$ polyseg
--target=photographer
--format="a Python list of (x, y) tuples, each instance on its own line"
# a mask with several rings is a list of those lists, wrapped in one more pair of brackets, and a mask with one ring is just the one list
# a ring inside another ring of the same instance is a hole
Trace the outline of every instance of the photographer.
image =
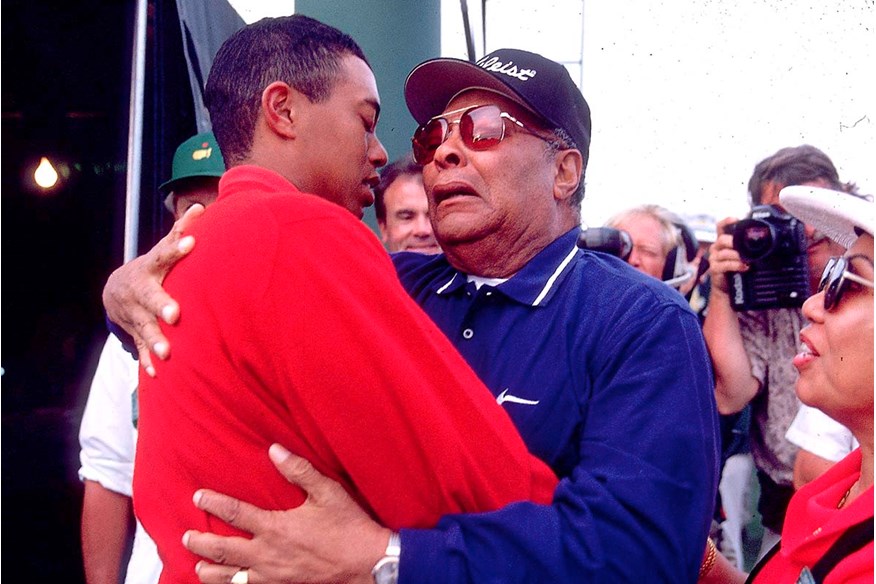
[[(738, 311), (733, 306), (734, 297), (728, 284), (728, 275), (735, 272), (744, 273), (751, 269), (734, 246), (732, 227), (738, 219), (728, 218), (718, 223), (716, 240), (710, 249), (711, 294), (703, 330), (713, 363), (716, 382), (716, 400), (721, 414), (734, 414), (751, 403), (751, 447), (762, 495), (758, 504), (764, 528), (761, 555), (772, 547), (778, 539), (788, 502), (793, 494), (793, 467), (797, 448), (785, 439), (785, 434), (799, 407), (794, 389), (797, 373), (790, 361), (798, 351), (799, 331), (806, 323), (799, 307), (764, 308)], [(825, 187), (848, 192), (855, 191), (854, 185), (841, 183), (834, 165), (824, 153), (809, 145), (782, 149), (756, 165), (748, 186), (751, 206), (772, 205), (780, 212), (779, 192), (784, 186), (801, 185)], [(804, 247), (808, 265), (810, 288), (803, 296), (814, 292), (827, 259), (842, 252), (842, 248), (806, 225)]]
[(680, 218), (668, 210), (658, 205), (646, 204), (623, 211), (613, 216), (606, 222), (606, 226), (629, 233), (632, 245), (630, 254), (624, 259), (636, 269), (659, 280), (676, 289), (685, 295), (693, 288), (696, 271), (691, 262), (696, 258), (698, 243), (692, 231)]

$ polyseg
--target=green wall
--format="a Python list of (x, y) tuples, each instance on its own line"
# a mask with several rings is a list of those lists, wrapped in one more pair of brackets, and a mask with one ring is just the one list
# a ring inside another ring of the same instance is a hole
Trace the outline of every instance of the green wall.
[[(407, 74), (415, 65), (427, 59), (439, 56), (440, 46), (440, 0), (361, 0), (355, 1), (329, 0), (296, 0), (295, 11), (325, 22), (351, 35), (361, 46), (373, 68), (381, 97), (381, 114), (378, 126), (378, 136), (386, 148), (391, 161), (410, 151), (410, 138), (416, 126), (404, 103), (403, 88)], [(366, 211), (365, 221), (376, 230), (373, 208)]]

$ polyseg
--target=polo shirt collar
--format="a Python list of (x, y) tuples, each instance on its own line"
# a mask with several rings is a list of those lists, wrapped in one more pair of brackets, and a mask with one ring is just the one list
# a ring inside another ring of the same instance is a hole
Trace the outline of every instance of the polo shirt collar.
[[(541, 306), (547, 304), (566, 275), (577, 252), (577, 242), (580, 229), (575, 227), (555, 240), (529, 261), (526, 265), (507, 281), (498, 285), (495, 289), (514, 301), (531, 306)], [(448, 265), (447, 270), (436, 281), (435, 292), (440, 295), (453, 294), (465, 289), (468, 277), (464, 274)]]
[(297, 187), (277, 172), (255, 165), (239, 165), (228, 169), (221, 178), (219, 184), (219, 194), (218, 199), (223, 199), (236, 193), (253, 191), (262, 192), (282, 192), (295, 191), (300, 192)]

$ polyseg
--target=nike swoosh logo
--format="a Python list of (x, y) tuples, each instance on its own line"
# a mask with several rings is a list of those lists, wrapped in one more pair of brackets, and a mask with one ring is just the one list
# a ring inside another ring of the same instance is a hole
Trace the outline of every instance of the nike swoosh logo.
[(510, 388), (506, 388), (496, 399), (497, 403), (501, 405), (506, 402), (527, 405), (538, 405), (540, 400), (530, 400), (522, 398), (512, 395), (508, 394)]

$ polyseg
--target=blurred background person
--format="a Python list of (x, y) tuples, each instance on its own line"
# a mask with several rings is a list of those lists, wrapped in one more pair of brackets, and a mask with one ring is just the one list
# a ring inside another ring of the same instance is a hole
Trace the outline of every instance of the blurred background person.
[[(625, 210), (612, 217), (606, 222), (607, 226), (624, 231), (630, 236), (632, 248), (627, 261), (638, 270), (679, 289), (683, 294), (687, 293), (691, 302), (695, 299), (701, 304), (699, 313), (705, 308), (707, 294), (698, 293), (701, 275), (698, 266), (709, 245), (700, 243), (695, 231), (682, 219), (667, 209), (657, 205), (649, 204)], [(747, 446), (748, 416), (741, 414), (720, 416), (722, 440), (721, 453), (723, 491), (719, 486), (712, 534), (722, 554), (742, 569), (744, 565), (742, 535), (745, 524), (754, 516), (750, 506), (753, 463)], [(704, 239), (714, 241), (715, 221), (711, 220), (711, 234), (704, 232)], [(726, 488), (730, 485), (739, 485), (734, 488)], [(707, 231), (703, 225), (699, 231)]]
[[(80, 479), (85, 483), (81, 523), (82, 551), (87, 584), (117, 584), (124, 571), (126, 584), (153, 584), (157, 582), (162, 568), (155, 546), (138, 521), (133, 520), (131, 503), (137, 415), (138, 361), (122, 347), (115, 335), (109, 335), (102, 352), (90, 389), (80, 428)], [(177, 148), (173, 159), (171, 179), (159, 186), (161, 193), (166, 194), (165, 205), (177, 221), (193, 204), (209, 205), (217, 198), (219, 180), (225, 169), (224, 161), (212, 133), (203, 133), (188, 139)], [(135, 530), (131, 555), (125, 572), (122, 565), (132, 523)]]
[[(731, 297), (727, 274), (745, 272), (750, 268), (734, 247), (733, 235), (724, 232), (737, 222), (737, 218), (727, 218), (718, 223), (716, 240), (709, 251), (710, 296), (703, 329), (712, 359), (716, 382), (716, 400), (721, 414), (735, 414), (751, 403), (750, 445), (760, 487), (758, 506), (764, 531), (760, 552), (762, 556), (778, 540), (788, 503), (793, 493), (793, 468), (798, 448), (786, 439), (785, 435), (800, 405), (794, 391), (797, 374), (790, 361), (798, 351), (799, 332), (806, 322), (799, 308), (781, 307), (736, 311)], [(810, 145), (782, 149), (756, 164), (748, 185), (751, 206), (770, 205), (777, 212), (784, 212), (778, 197), (781, 189), (790, 185), (805, 185), (831, 188), (838, 191), (855, 191), (854, 185), (841, 183), (834, 165), (824, 152)], [(829, 257), (840, 252), (842, 248), (808, 224), (805, 228), (805, 252), (810, 274), (810, 288), (803, 297), (814, 291), (820, 273)]]
[(225, 170), (224, 160), (212, 132), (204, 132), (196, 135), (182, 143), (176, 150), (173, 158), (171, 179), (159, 186), (160, 192), (166, 195), (164, 202), (166, 208), (177, 221), (194, 204), (208, 206), (216, 200), (218, 193), (218, 182)]
[(689, 302), (692, 308), (703, 320), (707, 306), (711, 282), (708, 273), (708, 250), (716, 238), (716, 226), (717, 222), (713, 216), (703, 213), (683, 215), (682, 219), (692, 231), (698, 243), (698, 247), (695, 259), (691, 263), (696, 271), (695, 284), (690, 296)]
[(622, 230), (629, 234), (633, 245), (627, 262), (636, 269), (665, 283), (686, 295), (694, 286), (695, 269), (692, 263), (696, 256), (698, 244), (693, 233), (678, 216), (658, 205), (643, 205), (620, 212), (612, 217), (606, 222), (606, 226)]
[(389, 252), (408, 251), (426, 254), (436, 254), (442, 252), (433, 234), (429, 213), (428, 203), (423, 184), (422, 167), (414, 161), (412, 154), (408, 154), (385, 166), (380, 172), (380, 182), (374, 190), (375, 200), (375, 212), (381, 239)]
[[(722, 449), (722, 463), (715, 518), (719, 528), (713, 533), (718, 550), (741, 570), (746, 567), (744, 544), (744, 531), (755, 517), (754, 486), (754, 465), (749, 446), (750, 418), (750, 405), (739, 412), (720, 416)], [(685, 215), (684, 220), (694, 233), (699, 244), (697, 255), (693, 263), (697, 272), (695, 287), (688, 301), (692, 308), (704, 321), (711, 285), (708, 254), (710, 246), (715, 242), (717, 221), (709, 214), (702, 213), (693, 215)]]
[(823, 474), (799, 490), (790, 502), (780, 542), (754, 569), (748, 578), (712, 552), (708, 553), (701, 571), (701, 582), (744, 582), (778, 584), (799, 582), (854, 583), (873, 582), (874, 553), (873, 546), (874, 499), (873, 494), (874, 369), (873, 320), (874, 252), (873, 229), (873, 202), (826, 189), (793, 187), (782, 191), (780, 202), (793, 214), (849, 249), (845, 255), (831, 259), (824, 271), (815, 295), (806, 301), (802, 309), (808, 323), (800, 333), (801, 351), (793, 357), (793, 364), (799, 373), (795, 392), (803, 403), (818, 409), (851, 430), (861, 445)]

